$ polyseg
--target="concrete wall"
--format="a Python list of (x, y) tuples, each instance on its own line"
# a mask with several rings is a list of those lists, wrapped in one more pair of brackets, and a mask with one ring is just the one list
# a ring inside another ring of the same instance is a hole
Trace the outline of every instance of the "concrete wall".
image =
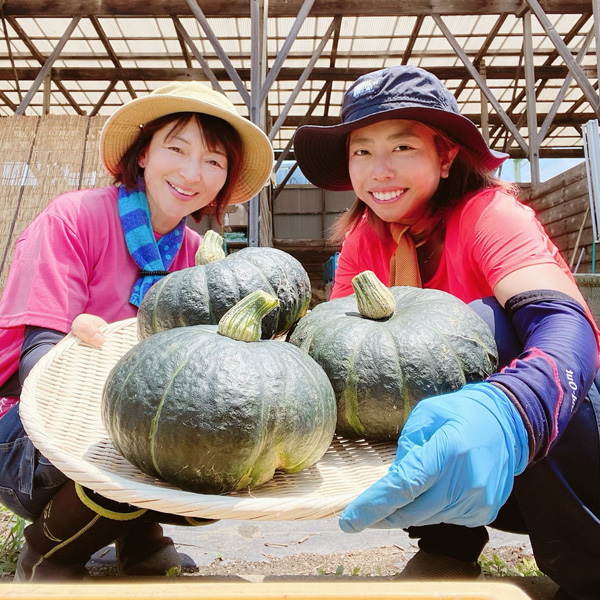
[(310, 278), (313, 291), (313, 305), (326, 299), (325, 285), (323, 281), (323, 268), (326, 262), (339, 250), (339, 246), (331, 244), (328, 239), (330, 234), (329, 229), (337, 217), (354, 203), (355, 197), (354, 192), (328, 192), (309, 185), (287, 185), (272, 203), (274, 246), (286, 251), (299, 260), (307, 271)]
[(307, 185), (291, 185), (284, 188), (273, 203), (273, 238), (280, 240), (321, 240), (327, 238), (329, 229), (339, 214), (343, 212), (353, 204), (355, 197), (354, 192), (330, 192)]

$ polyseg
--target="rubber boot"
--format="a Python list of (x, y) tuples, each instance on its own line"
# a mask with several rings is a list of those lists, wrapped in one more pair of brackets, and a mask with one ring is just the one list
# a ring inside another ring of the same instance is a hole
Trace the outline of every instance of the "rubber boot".
[(121, 504), (104, 499), (102, 507), (96, 501), (99, 497), (71, 481), (67, 481), (61, 488), (45, 508), (41, 516), (24, 530), (25, 542), (18, 561), (14, 580), (18, 582), (43, 581), (65, 581), (83, 579), (87, 573), (85, 566), (92, 554), (126, 533), (136, 521), (140, 520), (146, 511), (126, 504)]
[(477, 562), (469, 562), (438, 554), (433, 554), (420, 549), (407, 563), (403, 571), (396, 576), (396, 579), (417, 581), (436, 580), (474, 580), (483, 578), (480, 567)]
[(164, 535), (161, 525), (156, 522), (141, 521), (134, 523), (130, 529), (115, 541), (117, 567), (119, 575), (144, 576), (178, 575), (181, 571), (181, 561), (171, 538)]

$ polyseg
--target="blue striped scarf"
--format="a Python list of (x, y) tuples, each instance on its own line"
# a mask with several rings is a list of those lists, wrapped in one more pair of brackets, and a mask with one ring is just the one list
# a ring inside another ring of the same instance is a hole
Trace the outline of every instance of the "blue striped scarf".
[(135, 283), (129, 302), (135, 306), (139, 306), (144, 296), (151, 286), (167, 274), (169, 268), (181, 246), (184, 237), (185, 217), (174, 229), (163, 236), (157, 242), (152, 229), (149, 209), (143, 181), (140, 179), (136, 190), (128, 190), (123, 186), (119, 187), (118, 204), (119, 214), (127, 246), (130, 254), (135, 262), (140, 268), (139, 278)]

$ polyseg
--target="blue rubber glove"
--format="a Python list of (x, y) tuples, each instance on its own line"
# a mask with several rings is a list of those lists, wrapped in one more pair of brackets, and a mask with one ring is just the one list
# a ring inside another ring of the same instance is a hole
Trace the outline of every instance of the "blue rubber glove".
[(341, 514), (339, 521), (341, 529), (346, 532), (358, 532), (368, 527), (379, 528), (396, 528), (443, 523), (449, 523), (474, 527), (484, 525), (493, 521), (510, 494), (515, 476), (524, 471), (528, 461), (528, 437), (522, 418), (504, 392), (489, 382), (467, 385), (453, 393), (423, 399), (413, 409), (402, 431), (396, 456), (387, 474), (351, 502)]

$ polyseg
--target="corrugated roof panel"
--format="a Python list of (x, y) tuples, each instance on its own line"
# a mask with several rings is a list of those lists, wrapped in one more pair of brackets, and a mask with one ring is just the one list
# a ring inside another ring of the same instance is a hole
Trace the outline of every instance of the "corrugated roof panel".
[[(98, 22), (100, 26), (108, 38), (121, 34), (118, 27), (114, 18), (98, 17)], [(94, 35), (96, 35), (95, 32), (94, 30)]]
[[(520, 74), (515, 91), (513, 79), (499, 80), (489, 76), (488, 85), (507, 111), (515, 97), (523, 96), (523, 19), (510, 15), (504, 20), (499, 34), (488, 40), (489, 32), (495, 28), (499, 15), (443, 16), (444, 21), (471, 60), (478, 56), (484, 43), (489, 42), (489, 48), (483, 57), (489, 72), (501, 67)], [(335, 69), (353, 68), (366, 71), (401, 62), (417, 21), (416, 16), (372, 17), (353, 17), (342, 18)], [(172, 19), (162, 14), (151, 18), (101, 17), (99, 22), (122, 66), (143, 69), (147, 67), (182, 68), (186, 66)], [(84, 16), (54, 66), (67, 69), (73, 67), (114, 66), (91, 22)], [(431, 17), (425, 16), (408, 62), (430, 68), (455, 68), (462, 71), (464, 66)], [(209, 23), (235, 68), (250, 68), (251, 18), (210, 17)], [(282, 69), (304, 69), (333, 18), (309, 16), (303, 24)], [(49, 55), (70, 23), (71, 19), (20, 18), (16, 19), (43, 57)], [(584, 20), (580, 14), (548, 15), (560, 37), (570, 36), (569, 49), (575, 56), (593, 23), (591, 16), (576, 35), (574, 26)], [(108, 86), (108, 81), (88, 81), (84, 79), (80, 82), (65, 80), (63, 85), (80, 99), (84, 110), (91, 110)], [(195, 18), (181, 18), (182, 24), (212, 69), (222, 71), (223, 65)], [(267, 20), (269, 64), (273, 63), (296, 19), (290, 17)], [(27, 46), (7, 22), (14, 66), (39, 68), (40, 62), (32, 57)], [(455, 76), (448, 84), (452, 90), (462, 89), (458, 100), (467, 111), (480, 111), (480, 92), (472, 80), (465, 85)], [(536, 18), (532, 18), (536, 67), (545, 63), (556, 50)], [(324, 81), (311, 74), (291, 113), (300, 114), (317, 94)], [(297, 81), (276, 82), (269, 97), (270, 109), (277, 113), (286, 102)], [(578, 88), (573, 84), (560, 109), (561, 114), (571, 107), (578, 113), (594, 114)], [(554, 79), (542, 91), (537, 105), (538, 111), (544, 113), (552, 106), (552, 96), (558, 93), (562, 81)], [(350, 81), (335, 81), (329, 114), (338, 114), (343, 90), (349, 85)], [(594, 84), (598, 76), (593, 44), (583, 62), (586, 74)], [(333, 43), (330, 39), (323, 54), (316, 62), (316, 69), (330, 69)], [(15, 103), (14, 81), (0, 81), (0, 90)], [(120, 101), (120, 93), (111, 94), (101, 112), (111, 111)], [(0, 44), (0, 66), (13, 67), (5, 47)], [(222, 84), (241, 106), (241, 98), (227, 77)], [(64, 103), (62, 110), (72, 111), (57, 89), (52, 95), (52, 103)], [(137, 81), (131, 84), (141, 91), (148, 87), (157, 87), (158, 82)], [(37, 93), (30, 111), (39, 113), (41, 101)], [(512, 109), (517, 116), (525, 111), (525, 103), (521, 101)], [(199, 66), (191, 51), (187, 51), (194, 69)], [(551, 64), (563, 67), (563, 60), (559, 57)], [(10, 113), (0, 101), (1, 115)], [(24, 81), (20, 87), (26, 91), (28, 82)], [(324, 114), (322, 105), (314, 114)], [(130, 95), (124, 92), (125, 101)]]
[(127, 45), (130, 52), (134, 54), (154, 53), (158, 52), (162, 49), (157, 47), (155, 42), (150, 40), (138, 39), (131, 39), (131, 38), (127, 41)]
[(19, 19), (18, 22), (21, 27), (26, 31), (31, 39), (40, 37), (49, 38), (61, 38), (73, 19), (62, 18), (50, 19), (43, 19), (43, 26), (41, 23), (42, 19), (35, 18), (37, 19)]
[(523, 44), (523, 36), (512, 34), (508, 36), (499, 34), (492, 39), (487, 54), (492, 56), (503, 57), (501, 56), (520, 55)]
[[(56, 44), (56, 40), (51, 41), (47, 39), (35, 39), (34, 44), (37, 52), (43, 56), (49, 56), (52, 52)], [(28, 50), (25, 51), (28, 53)]]
[(439, 30), (433, 18), (429, 17), (424, 17), (420, 30), (420, 35), (439, 35)]
[[(334, 20), (332, 17), (320, 17), (317, 19), (315, 19), (316, 23), (315, 28), (309, 30), (309, 35), (315, 36), (317, 43), (318, 43), (332, 25)], [(305, 33), (302, 28), (300, 34)], [(311, 19), (307, 19), (308, 22)]]
[(161, 37), (166, 38), (176, 38), (177, 34), (175, 26), (172, 19), (160, 18), (162, 19), (156, 19), (155, 22)]
[(91, 55), (97, 57), (101, 56), (106, 55), (106, 50), (101, 40), (97, 39), (89, 39), (87, 44)]
[(355, 39), (354, 50), (359, 56), (366, 55), (385, 55), (385, 54), (389, 48), (390, 38), (378, 38), (362, 39)]
[(411, 35), (415, 25), (417, 21), (417, 17), (406, 17), (394, 17), (394, 28), (391, 34), (392, 39), (397, 36), (409, 37)]
[(342, 54), (346, 55), (351, 52), (353, 43), (352, 39), (348, 37), (340, 37), (338, 44), (338, 54)]
[(393, 35), (395, 21), (393, 18), (385, 17), (362, 17), (357, 20), (353, 35), (359, 37), (367, 37), (375, 35), (380, 36), (388, 36)]
[(340, 34), (343, 36), (352, 36), (356, 27), (357, 17), (353, 16), (346, 16), (342, 18), (340, 30)]
[(179, 21), (187, 33), (194, 39), (198, 38), (201, 34), (201, 30), (202, 31), (198, 22), (195, 18), (180, 17)]
[(463, 35), (467, 35), (476, 28), (478, 16), (476, 15), (447, 15), (440, 18), (448, 28), (455, 36), (458, 34)]
[[(38, 23), (36, 19), (24, 17), (16, 17), (15, 20), (18, 26), (23, 30), (24, 30), (29, 37), (37, 37), (44, 36), (43, 30)], [(5, 20), (8, 26), (9, 33), (14, 35), (14, 31), (11, 25)]]
[(483, 46), (487, 41), (487, 35), (483, 34), (473, 34), (462, 39), (461, 38), (460, 44), (463, 50), (469, 54), (477, 55)]
[(408, 47), (409, 39), (405, 37), (396, 36), (390, 40), (388, 51), (388, 55), (392, 53), (397, 55), (402, 56)]
[[(165, 40), (165, 45), (166, 51), (170, 54), (181, 54), (181, 47), (177, 39), (172, 40), (168, 39), (169, 40)], [(189, 48), (187, 48), (189, 54), (194, 62), (196, 62)], [(181, 57), (181, 60), (184, 61), (183, 57)]]
[[(294, 41), (292, 45), (290, 50), (290, 54), (302, 54), (308, 56), (312, 55), (315, 50), (320, 42), (321, 41), (313, 38), (303, 37), (298, 36)], [(331, 44), (331, 38), (328, 43)]]
[(80, 19), (74, 33), (71, 37), (96, 38), (97, 35), (92, 23), (89, 19)]

